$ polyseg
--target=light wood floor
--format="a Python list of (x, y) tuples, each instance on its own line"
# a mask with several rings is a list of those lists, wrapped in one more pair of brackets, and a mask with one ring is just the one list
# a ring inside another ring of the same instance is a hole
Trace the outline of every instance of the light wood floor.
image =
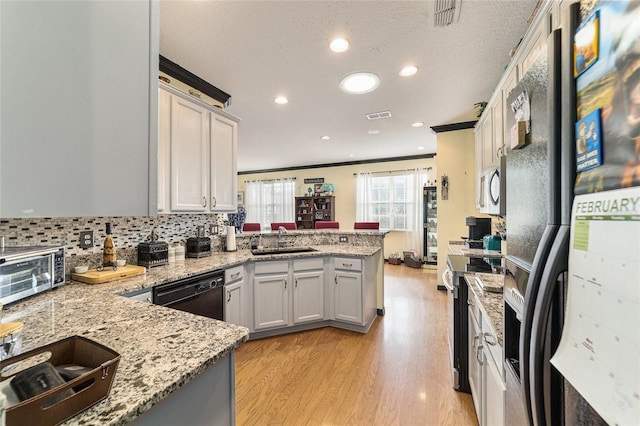
[(435, 271), (385, 264), (385, 316), (377, 319), (367, 335), (328, 327), (321, 329), (247, 342), (236, 353), (236, 395), (237, 425), (477, 425), (471, 395), (453, 391), (446, 335), (446, 292), (436, 290)]

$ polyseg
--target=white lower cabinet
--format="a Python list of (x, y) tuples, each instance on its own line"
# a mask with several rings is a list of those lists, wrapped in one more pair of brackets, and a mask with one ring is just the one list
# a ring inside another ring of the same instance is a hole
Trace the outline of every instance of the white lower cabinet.
[(316, 321), (324, 319), (324, 300), (325, 278), (323, 267), (324, 263), (322, 258), (311, 258), (309, 259), (301, 259), (293, 261), (293, 278), (294, 282), (293, 297), (293, 311), (294, 315), (293, 320), (294, 324)]
[(480, 304), (473, 291), (469, 288), (469, 305), (468, 334), (469, 354), (468, 359), (469, 381), (478, 420), (479, 426), (501, 426), (505, 424), (505, 397), (506, 387), (502, 367), (502, 348), (497, 341), (496, 333), (487, 318), (479, 308)]
[(359, 324), (363, 324), (363, 292), (362, 265), (360, 259), (346, 258), (334, 258), (334, 319), (336, 320)]
[(327, 257), (303, 257), (286, 260), (273, 260), (257, 261), (251, 266), (247, 266), (248, 279), (251, 284), (247, 286), (246, 296), (248, 309), (247, 318), (247, 326), (256, 338), (329, 325), (362, 332), (368, 330), (377, 315), (376, 306), (376, 270), (373, 256), (369, 258)]
[(229, 269), (225, 271), (224, 304), (224, 320), (235, 325), (247, 326), (246, 315), (246, 304), (244, 270), (244, 266), (240, 266)]
[(483, 425), (482, 414), (482, 383), (483, 353), (480, 339), (481, 335), (480, 320), (475, 317), (474, 311), (470, 306), (468, 309), (468, 369), (469, 383), (479, 426)]
[(272, 262), (260, 262), (255, 264), (254, 291), (254, 326), (255, 330), (260, 330), (289, 325), (289, 261), (274, 261)]

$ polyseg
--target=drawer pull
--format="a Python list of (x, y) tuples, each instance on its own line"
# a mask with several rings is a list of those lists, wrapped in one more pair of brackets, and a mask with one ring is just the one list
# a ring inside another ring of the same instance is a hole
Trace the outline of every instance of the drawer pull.
[(240, 272), (236, 272), (238, 273), (231, 274), (230, 278), (233, 279), (234, 279), (240, 276)]
[(353, 266), (353, 264), (351, 263), (342, 263), (342, 266), (345, 267), (349, 267), (349, 268)]
[[(493, 335), (487, 332), (485, 333), (484, 334), (484, 341), (488, 344), (492, 346), (495, 346), (497, 342), (496, 341), (496, 337)], [(490, 339), (487, 338), (489, 337)]]
[(467, 302), (468, 305), (471, 306), (475, 306), (472, 300), (470, 299), (468, 299)]

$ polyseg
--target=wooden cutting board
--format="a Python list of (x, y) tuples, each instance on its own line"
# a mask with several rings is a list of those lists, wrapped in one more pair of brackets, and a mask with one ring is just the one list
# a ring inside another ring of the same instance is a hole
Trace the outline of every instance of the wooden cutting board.
[(118, 267), (116, 271), (111, 267), (107, 267), (100, 271), (93, 269), (88, 270), (86, 273), (72, 273), (72, 279), (78, 281), (90, 284), (98, 284), (139, 275), (146, 273), (146, 268), (142, 266), (132, 265), (124, 265), (126, 266)]

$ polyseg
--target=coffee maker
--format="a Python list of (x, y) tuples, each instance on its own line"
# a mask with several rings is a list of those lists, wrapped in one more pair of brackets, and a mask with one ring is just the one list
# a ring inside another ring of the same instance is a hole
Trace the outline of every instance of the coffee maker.
[(469, 228), (468, 236), (465, 240), (467, 248), (474, 248), (483, 249), (483, 237), (488, 234), (491, 235), (491, 218), (481, 218), (470, 216), (465, 218), (465, 225)]

